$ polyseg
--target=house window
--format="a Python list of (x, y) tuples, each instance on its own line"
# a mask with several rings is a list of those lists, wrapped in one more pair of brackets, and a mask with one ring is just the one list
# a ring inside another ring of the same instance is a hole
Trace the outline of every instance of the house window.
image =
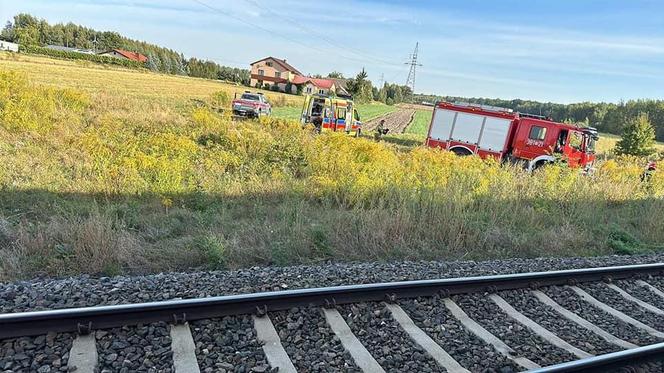
[(325, 94), (325, 90), (321, 89), (319, 89), (318, 92), (318, 94)]
[(532, 126), (530, 131), (529, 138), (533, 140), (543, 141), (545, 139), (546, 133), (546, 127)]
[(263, 76), (264, 74), (264, 70), (260, 69), (258, 71), (258, 75)]
[(275, 72), (275, 77), (277, 78), (281, 78), (281, 72)]
[(312, 93), (312, 87), (307, 87), (306, 92), (307, 93)]
[(273, 65), (271, 61), (267, 61), (269, 62), (266, 62), (266, 64), (268, 67), (272, 67)]

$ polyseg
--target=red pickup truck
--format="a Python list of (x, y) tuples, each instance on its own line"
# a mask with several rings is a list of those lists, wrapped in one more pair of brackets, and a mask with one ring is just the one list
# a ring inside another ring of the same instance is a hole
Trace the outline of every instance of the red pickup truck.
[(271, 106), (270, 104), (262, 93), (253, 93), (246, 91), (239, 99), (237, 98), (232, 101), (232, 108), (234, 116), (239, 116), (253, 118), (257, 118), (264, 115), (271, 115)]

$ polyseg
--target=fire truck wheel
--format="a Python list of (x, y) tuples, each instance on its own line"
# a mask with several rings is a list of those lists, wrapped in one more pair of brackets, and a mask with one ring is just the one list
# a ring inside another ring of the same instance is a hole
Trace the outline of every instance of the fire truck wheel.
[(452, 148), (451, 150), (455, 155), (460, 156), (468, 156), (472, 154), (468, 149), (460, 147), (454, 147), (456, 148)]
[(535, 171), (544, 167), (548, 165), (552, 164), (552, 162), (545, 160), (541, 160), (537, 162), (532, 166), (532, 171)]

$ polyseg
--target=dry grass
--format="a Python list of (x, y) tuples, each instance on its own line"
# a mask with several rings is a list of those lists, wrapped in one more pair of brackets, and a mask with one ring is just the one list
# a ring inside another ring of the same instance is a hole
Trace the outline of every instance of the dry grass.
[[(153, 73), (146, 70), (137, 70), (105, 65), (100, 65), (85, 61), (69, 61), (36, 56), (15, 54), (7, 52), (0, 52), (0, 65), (4, 70), (21, 72), (28, 75), (31, 81), (38, 84), (61, 88), (71, 88), (90, 93), (96, 93), (101, 90), (108, 95), (125, 97), (131, 100), (139, 100), (148, 102), (165, 104), (177, 108), (183, 105), (188, 105), (192, 99), (205, 100), (213, 93), (219, 91), (226, 91), (232, 96), (236, 93), (243, 93), (247, 88), (242, 86), (204, 79)], [(301, 105), (302, 97), (261, 90), (277, 106)]]

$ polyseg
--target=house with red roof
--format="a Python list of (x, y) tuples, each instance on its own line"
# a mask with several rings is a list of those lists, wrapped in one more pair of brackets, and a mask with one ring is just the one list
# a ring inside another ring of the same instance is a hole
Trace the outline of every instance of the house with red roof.
[(118, 58), (122, 58), (142, 63), (145, 63), (149, 60), (146, 56), (136, 52), (127, 51), (122, 49), (113, 49), (108, 51), (100, 53), (100, 55), (113, 57)]
[(250, 71), (251, 75), (250, 86), (255, 87), (261, 87), (277, 85), (279, 91), (286, 92), (290, 87), (290, 93), (297, 93), (297, 86), (302, 86), (301, 91), (306, 94), (335, 94), (340, 85), (333, 79), (313, 78), (305, 76), (297, 69), (291, 65), (284, 59), (280, 59), (270, 56), (251, 63), (251, 67)]
[(292, 84), (296, 86), (302, 86), (302, 92), (305, 94), (323, 94), (336, 93), (336, 85), (335, 81), (331, 79), (306, 77), (297, 75), (293, 80)]

